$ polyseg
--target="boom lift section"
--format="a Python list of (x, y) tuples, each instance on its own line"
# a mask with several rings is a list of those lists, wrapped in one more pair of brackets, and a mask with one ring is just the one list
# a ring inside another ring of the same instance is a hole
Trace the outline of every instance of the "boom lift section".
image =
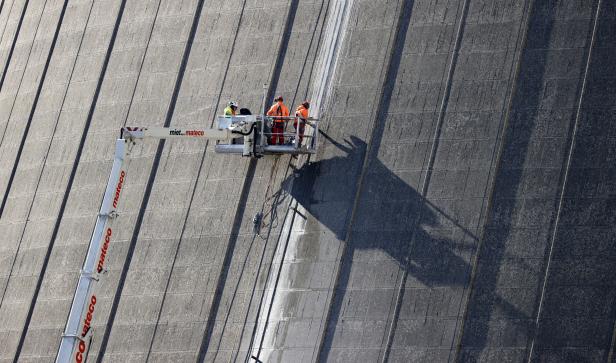
[[(268, 135), (266, 125), (272, 118), (261, 115), (247, 115), (230, 117), (220, 116), (217, 120), (217, 129), (195, 129), (152, 127), (126, 127), (121, 129), (121, 137), (116, 140), (114, 160), (84, 264), (82, 268), (68, 318), (55, 362), (75, 362), (80, 363), (86, 360), (87, 353), (92, 332), (91, 323), (98, 309), (96, 295), (91, 289), (105, 272), (105, 264), (110, 242), (114, 234), (113, 224), (118, 216), (117, 209), (127, 174), (124, 162), (130, 153), (129, 149), (137, 140), (149, 138), (158, 139), (203, 139), (216, 141), (215, 152), (220, 153), (230, 153), (253, 157), (259, 157), (269, 154), (307, 154), (316, 152), (318, 129), (318, 121), (311, 119), (307, 120), (307, 128), (313, 128), (312, 132), (303, 136), (308, 145), (304, 146), (291, 143), (287, 145), (267, 145)], [(285, 137), (294, 137), (299, 140), (298, 130), (293, 134), (284, 134)], [(298, 120), (289, 116), (285, 121)]]

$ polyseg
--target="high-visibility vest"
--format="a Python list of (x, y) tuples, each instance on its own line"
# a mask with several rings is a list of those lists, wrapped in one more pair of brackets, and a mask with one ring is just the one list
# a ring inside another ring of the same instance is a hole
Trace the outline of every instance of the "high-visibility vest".
[(304, 120), (304, 121), (308, 119), (309, 113), (308, 109), (307, 109), (302, 105), (301, 105), (297, 107), (296, 112), (296, 117), (298, 117)]
[[(290, 114), (289, 110), (282, 102), (278, 102), (271, 106), (272, 107), (268, 110), (267, 115), (270, 116), (277, 116), (288, 117)], [(274, 121), (277, 122), (284, 122), (284, 120), (276, 119), (275, 117)]]
[(233, 110), (231, 106), (227, 106), (224, 110), (224, 115), (227, 116), (235, 116), (236, 114), (234, 110)]

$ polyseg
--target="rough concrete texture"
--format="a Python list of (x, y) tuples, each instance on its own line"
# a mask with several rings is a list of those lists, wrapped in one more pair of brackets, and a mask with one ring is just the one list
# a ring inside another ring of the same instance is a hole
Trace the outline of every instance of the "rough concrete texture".
[[(230, 98), (253, 110), (260, 109), (264, 83), (269, 103), (279, 93), (291, 109), (305, 98), (312, 100), (311, 113), (322, 120), (319, 152), (311, 157), (269, 156), (256, 160), (214, 153), (213, 143), (186, 141), (147, 141), (134, 146), (107, 262), (108, 270), (93, 287), (98, 298), (88, 362), (195, 362), (199, 361), (286, 362), (340, 361), (447, 362), (616, 362), (616, 121), (616, 2), (603, 0), (0, 0), (0, 362), (52, 362), (56, 353), (111, 166), (115, 138), (123, 125), (209, 127)], [(257, 234), (251, 220), (258, 211), (265, 215)]]

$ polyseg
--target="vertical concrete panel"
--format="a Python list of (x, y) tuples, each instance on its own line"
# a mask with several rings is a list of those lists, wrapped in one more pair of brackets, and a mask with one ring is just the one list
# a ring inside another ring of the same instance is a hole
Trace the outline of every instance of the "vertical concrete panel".
[(18, 41), (20, 32), (27, 12), (28, 4), (28, 0), (22, 1), (17, 0), (18, 4), (14, 8), (12, 3), (8, 16), (7, 23), (5, 23), (0, 40), (0, 45), (2, 57), (2, 73), (0, 76), (0, 86), (4, 84), (5, 78), (12, 59), (12, 57)]
[(0, 10), (0, 44), (3, 44), (3, 40), (6, 32), (7, 26), (9, 24), (13, 7), (15, 4), (15, 0), (2, 1), (2, 7)]
[(588, 35), (592, 25), (593, 2), (581, 3), (566, 1), (559, 3), (535, 2), (531, 8), (526, 43), (522, 56), (517, 84), (496, 176), (491, 206), (477, 263), (477, 273), (469, 304), (468, 315), (464, 327), (460, 360), (475, 359), (493, 359), (504, 354), (511, 359), (525, 359), (533, 337), (533, 322), (536, 317), (549, 242), (553, 227), (565, 160), (581, 88), (589, 42)]
[(42, 18), (43, 13), (46, 2), (42, 1), (25, 8), (23, 3), (20, 12), (16, 15), (16, 23), (12, 40), (7, 45), (6, 63), (2, 69), (2, 87), (0, 91), (0, 113), (1, 132), (0, 137), (0, 150), (4, 150), (0, 162), (5, 166), (0, 174), (0, 186), (4, 200), (8, 187), (8, 181), (10, 177), (17, 152), (25, 129), (22, 125), (26, 125), (38, 84), (38, 79), (45, 64), (48, 49), (57, 20), (58, 11), (47, 19)]
[[(44, 69), (48, 64), (53, 38), (58, 25), (60, 12), (63, 4), (50, 4), (48, 8), (45, 1), (37, 6), (30, 7), (31, 13), (23, 19), (29, 28), (22, 33), (24, 42), (14, 49), (26, 50), (13, 65), (23, 64), (20, 74), (21, 79), (18, 87), (16, 103), (20, 106), (11, 110), (10, 119), (18, 122), (19, 127), (12, 126), (10, 136), (15, 138), (5, 150), (3, 155), (14, 160), (13, 165), (3, 169), (6, 177), (21, 164), (16, 164), (15, 157), (21, 157), (29, 122), (36, 106), (40, 82), (37, 78), (44, 78)], [(33, 198), (31, 194), (22, 200), (14, 203), (14, 207), (2, 220), (0, 228), (5, 229), (7, 241), (4, 245), (7, 257), (3, 258), (2, 273), (3, 277), (0, 301), (0, 319), (5, 322), (2, 335), (11, 336), (4, 345), (4, 354), (8, 357), (12, 356), (16, 348), (15, 343), (22, 329), (27, 310), (28, 302), (37, 274), (36, 268), (37, 252), (30, 254), (21, 249), (29, 250), (28, 243), (22, 245), (22, 238), (30, 204), (25, 200)], [(22, 169), (30, 169), (40, 161), (41, 155), (36, 155), (38, 151), (44, 150), (44, 146), (35, 144), (32, 156), (26, 154)], [(34, 179), (31, 174), (23, 177), (25, 185)], [(50, 19), (46, 22), (39, 22), (45, 14)], [(25, 193), (23, 191), (17, 191), (22, 197)]]
[(616, 78), (607, 72), (607, 65), (612, 62), (615, 46), (614, 30), (616, 19), (612, 5), (603, 2), (597, 13), (596, 32), (586, 76), (586, 86), (580, 104), (578, 124), (574, 137), (565, 187), (560, 206), (558, 223), (553, 237), (552, 256), (545, 275), (545, 285), (542, 292), (543, 304), (538, 317), (537, 334), (534, 344), (532, 361), (609, 361), (609, 355), (614, 353), (614, 324), (616, 320), (616, 290), (614, 282), (616, 275), (616, 258), (613, 248), (606, 248), (605, 243), (613, 239), (615, 222), (614, 201), (614, 166), (612, 160), (616, 146), (615, 129), (610, 123), (608, 115), (616, 104), (612, 97), (607, 97), (608, 90), (613, 90)]
[[(500, 134), (515, 76), (516, 61), (520, 51), (520, 39), (524, 29), (523, 18), (526, 9), (525, 2), (500, 1), (489, 4), (471, 1), (467, 4), (468, 9), (458, 9), (455, 32), (461, 31), (458, 48), (449, 50), (447, 67), (454, 67), (447, 79), (439, 86), (447, 93), (444, 102), (439, 108), (441, 122), (435, 138), (433, 166), (421, 166), (431, 168), (428, 181), (416, 176), (424, 192), (411, 207), (419, 220), (411, 237), (404, 233), (400, 235), (402, 250), (409, 254), (401, 262), (409, 276), (401, 293), (399, 316), (393, 316), (395, 328), (390, 355), (392, 361), (403, 361), (409, 357), (411, 361), (449, 361), (454, 354), (467, 296), (467, 291), (487, 201), (485, 194), (490, 188), (492, 174), (500, 141)], [(430, 69), (419, 69), (418, 74), (430, 74)], [(405, 224), (393, 222), (393, 226)]]

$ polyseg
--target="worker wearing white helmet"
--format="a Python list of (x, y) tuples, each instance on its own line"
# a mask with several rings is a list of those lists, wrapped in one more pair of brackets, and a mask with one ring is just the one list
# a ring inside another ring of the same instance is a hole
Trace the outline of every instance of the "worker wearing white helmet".
[(235, 116), (237, 113), (238, 106), (236, 102), (232, 101), (230, 101), (229, 103), (228, 101), (228, 105), (224, 110), (224, 115), (227, 116)]

